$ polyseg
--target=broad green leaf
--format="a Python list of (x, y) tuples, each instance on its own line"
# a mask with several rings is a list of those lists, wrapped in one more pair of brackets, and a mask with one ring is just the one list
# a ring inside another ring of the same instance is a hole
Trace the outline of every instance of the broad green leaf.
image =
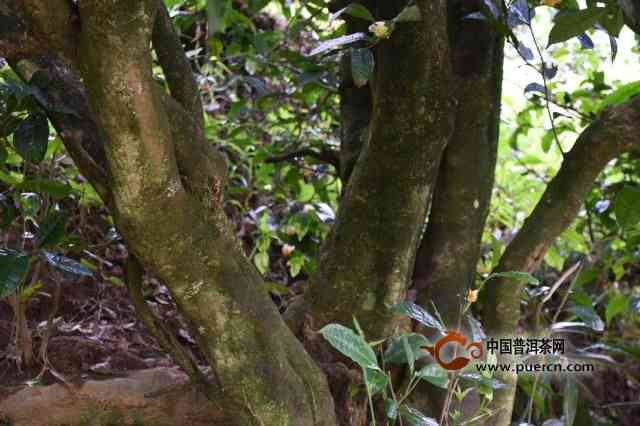
[(68, 217), (67, 215), (59, 211), (52, 210), (45, 217), (42, 222), (36, 235), (36, 246), (39, 248), (44, 248), (58, 244), (65, 236), (65, 227)]
[(513, 271), (509, 271), (507, 272), (499, 272), (490, 274), (486, 281), (488, 281), (494, 278), (504, 278), (533, 285), (539, 285), (540, 283), (538, 279), (533, 276), (529, 273), (525, 272)]
[(406, 405), (402, 405), (399, 410), (399, 412), (402, 418), (408, 426), (439, 426), (438, 422), (435, 419), (428, 417), (419, 411), (411, 407)]
[(48, 251), (43, 251), (42, 255), (49, 264), (63, 271), (71, 273), (82, 276), (86, 276), (91, 277), (95, 274), (79, 262), (62, 255), (53, 253)]
[(0, 300), (14, 293), (22, 283), (28, 271), (29, 259), (27, 255), (10, 250), (6, 250), (0, 249)]
[(315, 190), (313, 185), (308, 183), (302, 182), (301, 182), (299, 187), (299, 191), (297, 195), (297, 200), (302, 203), (306, 203), (310, 201), (313, 197), (315, 193)]
[(600, 109), (605, 107), (611, 105), (619, 104), (626, 101), (632, 97), (636, 95), (640, 94), (640, 81), (636, 81), (634, 82), (628, 83), (619, 87), (605, 98), (605, 99), (601, 101), (599, 108)]
[(364, 377), (368, 392), (372, 396), (377, 394), (384, 390), (388, 383), (388, 377), (386, 374), (379, 370), (368, 368), (364, 369)]
[(410, 301), (405, 301), (393, 306), (392, 309), (413, 319), (430, 328), (435, 329), (444, 333), (445, 329), (444, 325), (435, 317), (430, 314), (423, 308)]
[(17, 153), (26, 161), (37, 163), (41, 162), (44, 158), (47, 149), (49, 130), (47, 117), (43, 113), (37, 112), (30, 115), (20, 123), (14, 133), (14, 143)]
[(640, 221), (640, 189), (628, 185), (623, 187), (616, 197), (614, 204), (614, 210), (617, 221), (624, 230), (629, 230), (637, 225)]
[(560, 13), (555, 19), (554, 25), (549, 34), (548, 46), (557, 43), (565, 41), (577, 36), (592, 28), (605, 13), (606, 9), (602, 8), (593, 7), (591, 8), (574, 11), (568, 11)]
[(419, 22), (421, 19), (421, 13), (419, 8), (415, 5), (405, 7), (394, 19), (393, 17), (393, 22), (397, 23), (406, 22)]
[(564, 426), (573, 426), (575, 420), (578, 397), (578, 391), (576, 383), (574, 379), (568, 376), (564, 387), (563, 411), (564, 417)]
[(375, 63), (374, 56), (370, 49), (366, 48), (351, 48), (351, 70), (353, 82), (357, 87), (361, 87), (367, 84), (371, 77), (374, 69)]
[(621, 293), (617, 293), (611, 296), (610, 296), (605, 309), (605, 319), (607, 324), (610, 324), (611, 320), (616, 316), (621, 313), (626, 309), (628, 301), (627, 296)]
[(373, 22), (375, 20), (370, 12), (366, 7), (359, 3), (352, 3), (346, 7), (345, 7), (330, 15), (329, 20), (333, 21), (341, 16), (341, 15), (346, 14), (354, 17)]
[(265, 274), (266, 272), (269, 268), (269, 257), (268, 253), (264, 252), (258, 252), (254, 257), (254, 263), (256, 267), (261, 274)]
[(604, 331), (605, 325), (602, 320), (593, 308), (594, 307), (588, 306), (590, 307), (579, 305), (581, 306), (572, 306), (566, 310), (576, 315), (586, 324), (595, 331), (600, 332)]
[(369, 39), (366, 33), (358, 32), (328, 40), (321, 43), (309, 53), (309, 56), (312, 56), (327, 52), (341, 47), (345, 45), (351, 44), (359, 41)]
[(427, 365), (417, 372), (416, 376), (431, 383), (432, 384), (438, 387), (446, 389), (449, 383), (449, 379), (446, 371), (437, 364), (434, 363)]
[(397, 403), (392, 399), (385, 399), (384, 404), (385, 414), (387, 418), (391, 420), (395, 420), (396, 419), (398, 414), (398, 410)]
[(323, 336), (333, 347), (344, 355), (348, 357), (364, 369), (371, 368), (369, 369), (379, 370), (375, 353), (363, 338), (348, 328), (338, 324), (329, 324), (321, 329), (320, 332)]
[(403, 364), (408, 363), (402, 338), (406, 338), (408, 344), (412, 351), (415, 360), (419, 359), (428, 355), (427, 351), (422, 348), (431, 344), (426, 337), (417, 333), (411, 333), (401, 336), (393, 337), (390, 341), (384, 353), (384, 359), (386, 363), (395, 364)]

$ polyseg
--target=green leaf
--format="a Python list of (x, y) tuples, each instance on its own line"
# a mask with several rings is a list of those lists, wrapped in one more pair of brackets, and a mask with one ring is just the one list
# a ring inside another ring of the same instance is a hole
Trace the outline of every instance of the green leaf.
[(0, 249), (0, 300), (14, 293), (23, 282), (28, 271), (29, 263), (29, 259), (27, 255), (15, 251)]
[(617, 293), (612, 296), (610, 296), (605, 309), (605, 319), (607, 324), (610, 324), (611, 320), (616, 316), (621, 313), (626, 309), (628, 301), (627, 296), (621, 293)]
[(299, 190), (297, 196), (297, 200), (302, 203), (306, 203), (310, 201), (313, 197), (315, 193), (314, 185), (305, 182), (301, 182), (299, 186)]
[(410, 301), (407, 301), (394, 305), (392, 309), (409, 317), (419, 322), (429, 328), (438, 330), (444, 333), (445, 329), (444, 325), (435, 317), (430, 314), (423, 308)]
[(44, 158), (47, 148), (49, 132), (48, 121), (46, 117), (43, 113), (37, 112), (30, 115), (20, 123), (14, 133), (14, 143), (17, 153), (26, 161), (37, 163), (41, 162)]
[(631, 229), (637, 225), (640, 221), (640, 189), (628, 185), (623, 187), (616, 197), (614, 204), (614, 210), (617, 222), (626, 231)]
[(384, 353), (384, 359), (386, 363), (395, 364), (404, 364), (408, 362), (403, 341), (404, 337), (412, 351), (414, 359), (416, 360), (427, 356), (427, 351), (422, 349), (424, 347), (430, 345), (429, 340), (423, 335), (416, 333), (411, 333), (404, 335), (391, 338), (387, 347)]
[(600, 22), (605, 29), (610, 35), (614, 37), (618, 37), (621, 30), (624, 25), (624, 17), (623, 13), (622, 8), (615, 8), (611, 14), (612, 9), (609, 9), (608, 13), (605, 13), (600, 20)]
[(348, 328), (338, 324), (329, 324), (321, 329), (320, 332), (323, 336), (333, 347), (344, 355), (348, 357), (364, 369), (379, 370), (375, 353), (363, 338)]
[(626, 101), (632, 97), (640, 93), (640, 81), (630, 82), (619, 87), (605, 98), (601, 102), (598, 109), (611, 105), (619, 104)]
[(551, 30), (549, 36), (548, 46), (557, 43), (563, 42), (579, 35), (592, 28), (605, 13), (606, 9), (594, 7), (575, 11), (568, 11), (559, 13), (555, 19), (553, 28)]
[(261, 274), (265, 274), (266, 272), (269, 268), (269, 257), (268, 253), (264, 252), (258, 252), (254, 257), (254, 263), (256, 267)]
[(538, 279), (533, 276), (529, 273), (525, 272), (513, 271), (506, 272), (499, 272), (490, 274), (488, 278), (484, 281), (486, 282), (494, 278), (504, 278), (533, 285), (539, 285), (540, 283)]
[(359, 41), (368, 39), (367, 34), (360, 32), (355, 33), (339, 37), (325, 41), (320, 44), (310, 52), (308, 56), (313, 56), (339, 48), (345, 45), (351, 44)]
[(605, 325), (602, 320), (596, 312), (591, 306), (587, 307), (587, 306), (579, 305), (581, 306), (572, 306), (566, 310), (576, 315), (588, 326), (595, 331), (600, 332), (604, 331)]
[(95, 274), (79, 262), (62, 255), (53, 253), (48, 251), (43, 251), (42, 255), (47, 262), (51, 265), (66, 272), (72, 273), (78, 275), (91, 277)]
[(364, 374), (365, 384), (370, 395), (373, 396), (379, 393), (384, 390), (388, 383), (388, 377), (386, 374), (379, 370), (368, 368), (364, 369)]
[(346, 7), (339, 10), (333, 14), (330, 15), (329, 20), (330, 22), (333, 21), (342, 15), (346, 14), (354, 17), (373, 22), (375, 20), (370, 12), (366, 7), (359, 3), (352, 3)]
[(64, 198), (74, 193), (73, 188), (69, 185), (57, 181), (41, 179), (31, 179), (29, 180), (25, 180), (19, 183), (15, 184), (15, 188), (23, 192), (29, 192), (44, 193), (58, 199)]
[(433, 363), (425, 366), (417, 373), (417, 377), (425, 380), (438, 387), (442, 388), (447, 389), (449, 383), (449, 379), (446, 371), (437, 364)]
[(578, 391), (577, 386), (575, 380), (570, 377), (567, 377), (564, 388), (563, 410), (564, 418), (564, 426), (573, 426), (575, 420), (578, 396)]
[(353, 82), (357, 87), (361, 87), (367, 84), (371, 77), (374, 69), (375, 63), (374, 56), (370, 49), (366, 48), (351, 48), (351, 70)]
[(384, 404), (384, 408), (386, 417), (391, 420), (395, 420), (396, 419), (398, 414), (398, 410), (397, 403), (392, 399), (385, 399)]
[(461, 373), (459, 377), (465, 380), (475, 382), (493, 389), (499, 389), (504, 388), (510, 386), (496, 379), (489, 377), (483, 375), (478, 373)]
[(59, 211), (52, 210), (45, 217), (42, 222), (36, 235), (36, 246), (39, 248), (44, 248), (58, 244), (65, 236), (65, 227), (68, 217), (67, 215)]
[(401, 416), (404, 420), (408, 426), (439, 426), (438, 422), (434, 419), (426, 416), (419, 411), (411, 407), (403, 404), (400, 408), (399, 412)]
[(419, 8), (415, 5), (411, 5), (404, 8), (392, 21), (396, 23), (405, 22), (419, 22), (421, 19), (421, 13)]
[(229, 13), (232, 9), (231, 0), (207, 0), (207, 14), (208, 34), (209, 38), (219, 33), (224, 32), (227, 26)]
[(409, 365), (410, 373), (410, 375), (414, 375), (413, 374), (415, 363), (415, 356), (412, 347), (409, 345), (408, 340), (406, 336), (402, 336), (401, 335), (400, 340), (403, 346), (404, 353), (407, 360), (407, 364)]

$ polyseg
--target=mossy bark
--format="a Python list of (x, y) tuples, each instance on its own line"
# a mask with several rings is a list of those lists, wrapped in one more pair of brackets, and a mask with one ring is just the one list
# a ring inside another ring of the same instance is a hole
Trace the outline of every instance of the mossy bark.
[[(334, 226), (323, 248), (318, 269), (313, 277), (311, 289), (304, 295), (317, 324), (335, 321), (350, 325), (353, 315), (359, 320), (371, 338), (389, 335), (395, 326), (390, 307), (403, 299), (412, 274), (415, 251), (442, 152), (451, 133), (451, 103), (448, 78), (449, 74), (448, 47), (446, 29), (446, 1), (419, 2), (423, 21), (398, 25), (390, 39), (381, 41), (375, 49), (376, 69), (373, 81), (373, 107), (368, 137), (347, 185)], [(401, 8), (404, 2), (386, 2), (380, 9), (379, 17), (393, 17)]]
[[(503, 37), (486, 21), (461, 19), (467, 15), (480, 10), (481, 2), (476, 0), (459, 0), (449, 3), (448, 15), (451, 50), (453, 93), (456, 103), (454, 132), (443, 156), (431, 205), (427, 226), (418, 251), (413, 279), (417, 304), (430, 309), (433, 303), (449, 329), (465, 326), (460, 315), (467, 291), (474, 283), (480, 253), (482, 236), (489, 208), (493, 186), (499, 131), (503, 53)], [(415, 390), (414, 405), (435, 416), (440, 416), (446, 395), (442, 390), (424, 382)]]
[[(262, 285), (261, 277), (245, 256), (221, 208), (221, 190), (224, 185), (225, 162), (205, 141), (198, 117), (193, 117), (194, 86), (170, 82), (171, 98), (154, 82), (149, 48), (159, 3), (155, 1), (94, 0), (80, 2), (78, 19), (82, 21), (82, 29), (74, 27), (76, 38), (69, 40), (64, 37), (38, 37), (45, 33), (37, 22), (23, 21), (8, 38), (0, 40), (1, 54), (18, 63), (49, 69), (55, 83), (63, 83), (61, 87), (86, 89), (87, 96), (72, 106), (73, 113), (48, 113), (69, 149), (78, 151), (74, 158), (105, 199), (132, 254), (167, 284), (218, 379), (222, 397), (220, 403), (234, 423), (242, 425), (332, 425), (336, 423), (332, 399), (324, 376), (286, 326)], [(42, 40), (61, 40), (66, 45), (56, 50), (57, 43), (30, 43), (17, 49), (12, 43), (24, 36)], [(17, 19), (47, 19), (34, 8), (15, 15)], [(162, 60), (162, 66), (170, 71), (185, 62)], [(81, 78), (66, 78), (54, 72), (64, 70), (71, 76), (75, 70), (81, 70)], [(24, 2), (13, 0), (12, 13), (20, 11)], [(87, 119), (88, 127), (70, 116)], [(93, 112), (88, 112), (86, 98)], [(98, 172), (90, 173), (93, 164)]]

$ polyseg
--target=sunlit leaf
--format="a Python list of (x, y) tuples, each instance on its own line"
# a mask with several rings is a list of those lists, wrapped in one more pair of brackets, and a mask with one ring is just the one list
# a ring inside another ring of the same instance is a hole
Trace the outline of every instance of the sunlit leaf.
[(499, 272), (490, 274), (486, 281), (496, 278), (506, 278), (506, 279), (524, 283), (534, 285), (538, 285), (540, 284), (539, 280), (529, 273), (525, 272), (515, 271), (509, 271), (507, 272)]

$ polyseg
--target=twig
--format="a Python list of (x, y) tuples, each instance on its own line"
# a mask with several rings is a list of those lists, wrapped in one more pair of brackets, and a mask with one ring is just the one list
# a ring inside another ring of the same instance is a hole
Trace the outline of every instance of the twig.
[(301, 149), (292, 151), (282, 154), (266, 158), (265, 163), (275, 163), (292, 160), (298, 158), (306, 156), (314, 158), (322, 162), (327, 163), (333, 166), (339, 171), (340, 163), (338, 155), (336, 151), (330, 150), (315, 151), (315, 150), (308, 148), (303, 148)]

